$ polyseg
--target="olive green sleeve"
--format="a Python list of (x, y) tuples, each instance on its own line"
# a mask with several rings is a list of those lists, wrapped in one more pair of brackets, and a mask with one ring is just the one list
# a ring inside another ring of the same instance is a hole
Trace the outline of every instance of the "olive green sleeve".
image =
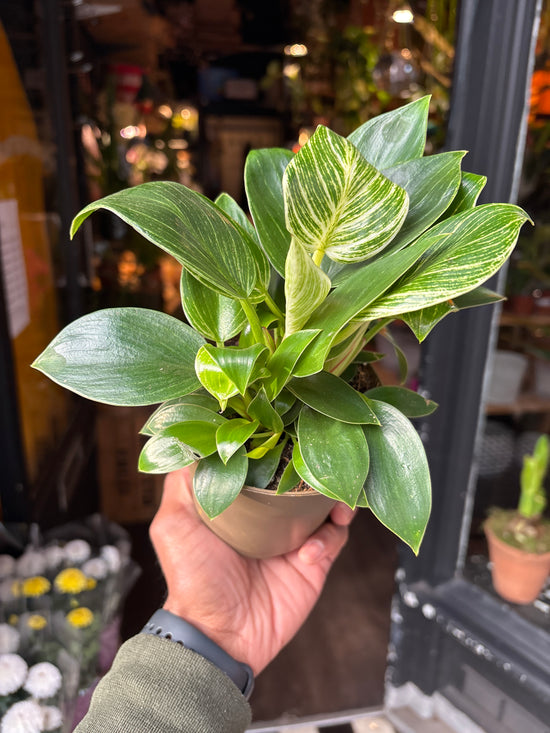
[(119, 651), (111, 669), (101, 681), (93, 695), (89, 711), (74, 733), (188, 733), (243, 733), (250, 723), (251, 717), (250, 707), (233, 681), (220, 670), (200, 655), (173, 642), (148, 635), (137, 635), (126, 642)]

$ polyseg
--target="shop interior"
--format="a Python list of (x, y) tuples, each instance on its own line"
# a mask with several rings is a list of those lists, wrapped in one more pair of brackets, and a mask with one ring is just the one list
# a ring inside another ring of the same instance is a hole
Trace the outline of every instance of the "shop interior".
[[(90, 201), (148, 181), (175, 181), (212, 198), (225, 191), (247, 209), (242, 173), (247, 153), (255, 148), (280, 147), (297, 152), (322, 123), (344, 136), (372, 117), (429, 94), (431, 98), (426, 153), (444, 151), (453, 98), (453, 75), (461, 9), (459, 0), (280, 0), (270, 3), (240, 0), (6, 0), (0, 4), (0, 168), (0, 280), (0, 390), (2, 439), (7, 448), (7, 475), (1, 482), (1, 553), (17, 556), (30, 546), (76, 538), (75, 525), (89, 538), (99, 531), (108, 545), (121, 538), (132, 570), (124, 597), (119, 599), (116, 633), (123, 640), (138, 632), (148, 616), (164, 602), (165, 586), (147, 532), (161, 497), (163, 476), (137, 472), (143, 438), (138, 433), (153, 409), (95, 405), (54, 385), (28, 366), (62, 326), (87, 312), (122, 306), (154, 309), (184, 319), (179, 293), (180, 265), (107, 211), (90, 218), (71, 242), (68, 231), (74, 214)], [(499, 598), (492, 585), (483, 523), (491, 506), (515, 507), (524, 454), (532, 452), (540, 434), (550, 434), (550, 212), (550, 6), (545, 0), (540, 13), (532, 79), (525, 90), (530, 110), (521, 132), (522, 168), (514, 200), (528, 212), (536, 226), (525, 228), (497, 286), (507, 299), (491, 308), (493, 320), (479, 421), (466, 429), (478, 433), (469, 480), (474, 483), (460, 575), (493, 600)], [(251, 702), (255, 724), (266, 726), (384, 708), (388, 666), (396, 649), (395, 622), (401, 611), (394, 597), (404, 552), (395, 537), (364, 510), (354, 519), (350, 540), (336, 564), (320, 600), (304, 627), (257, 681)], [(390, 342), (381, 337), (375, 346), (386, 355), (378, 369), (382, 382), (424, 388), (425, 352), (404, 324), (398, 324)], [(550, 642), (550, 587), (545, 586), (535, 601), (512, 610), (547, 647)], [(37, 216), (19, 220), (12, 200), (29, 201)], [(15, 226), (19, 250), (8, 250), (6, 228)], [(401, 352), (407, 356), (409, 373), (400, 374)], [(542, 692), (537, 717), (548, 701)], [(9, 623), (7, 604), (0, 621)]]

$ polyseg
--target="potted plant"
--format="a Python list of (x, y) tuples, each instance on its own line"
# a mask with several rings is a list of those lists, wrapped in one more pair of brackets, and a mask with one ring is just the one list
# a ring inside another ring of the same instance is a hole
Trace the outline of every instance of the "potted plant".
[(548, 468), (550, 442), (547, 435), (541, 435), (538, 439), (532, 454), (524, 456), (520, 480), (520, 496), (517, 510), (493, 509), (484, 525), (489, 547), (489, 554), (492, 565), (492, 577), (495, 590), (505, 599), (514, 603), (527, 604), (535, 600), (539, 594), (550, 572), (550, 520), (541, 517), (547, 503), (544, 481)]
[[(91, 313), (68, 325), (36, 360), (34, 366), (60, 384), (90, 399), (117, 405), (160, 404), (141, 431), (149, 438), (138, 461), (141, 471), (164, 473), (195, 463), (194, 486), (196, 501), (213, 528), (245, 554), (262, 555), (287, 551), (304, 540), (289, 528), (290, 540), (263, 548), (246, 545), (255, 532), (268, 541), (276, 532), (251, 515), (258, 501), (244, 497), (246, 485), (268, 493), (267, 504), (284, 530), (291, 526), (280, 505), (301, 505), (309, 493), (323, 510), (303, 531), (312, 532), (336, 501), (369, 509), (417, 553), (430, 514), (430, 478), (422, 443), (409, 419), (431, 412), (436, 405), (404, 387), (366, 386), (362, 377), (350, 382), (357, 367), (364, 372), (377, 355), (368, 349), (376, 333), (386, 333), (394, 318), (406, 322), (421, 341), (442, 318), (457, 309), (494, 302), (500, 298), (480, 285), (505, 262), (528, 215), (509, 203), (475, 206), (485, 178), (461, 171), (462, 150), (424, 157), (429, 100), (428, 96), (366, 122), (346, 139), (321, 125), (296, 155), (285, 149), (253, 150), (245, 163), (245, 185), (252, 223), (233, 199), (223, 193), (215, 202), (175, 182), (152, 182), (113, 194), (86, 206), (73, 220), (73, 233), (92, 212), (106, 208), (182, 263), (181, 296), (187, 324), (160, 312), (134, 308), (108, 309)], [(224, 521), (244, 501), (245, 518), (237, 539), (231, 539)]]

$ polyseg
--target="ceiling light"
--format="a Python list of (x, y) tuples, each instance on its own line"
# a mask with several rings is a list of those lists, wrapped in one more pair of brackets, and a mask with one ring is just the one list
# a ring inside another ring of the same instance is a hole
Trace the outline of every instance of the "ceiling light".
[(404, 7), (393, 11), (392, 18), (395, 22), (404, 24), (409, 23), (413, 23), (414, 19), (413, 11), (408, 7)]
[(284, 51), (285, 55), (296, 57), (302, 57), (308, 55), (308, 50), (306, 45), (299, 43), (290, 45), (286, 45)]

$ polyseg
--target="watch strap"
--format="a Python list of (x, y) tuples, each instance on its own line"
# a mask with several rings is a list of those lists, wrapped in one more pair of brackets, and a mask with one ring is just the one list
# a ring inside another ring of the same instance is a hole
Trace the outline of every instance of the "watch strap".
[(164, 609), (158, 609), (142, 629), (141, 633), (158, 636), (180, 644), (204, 657), (225, 673), (236, 685), (241, 691), (247, 701), (252, 693), (254, 683), (254, 678), (252, 670), (249, 666), (236, 660), (203, 633), (180, 617)]

